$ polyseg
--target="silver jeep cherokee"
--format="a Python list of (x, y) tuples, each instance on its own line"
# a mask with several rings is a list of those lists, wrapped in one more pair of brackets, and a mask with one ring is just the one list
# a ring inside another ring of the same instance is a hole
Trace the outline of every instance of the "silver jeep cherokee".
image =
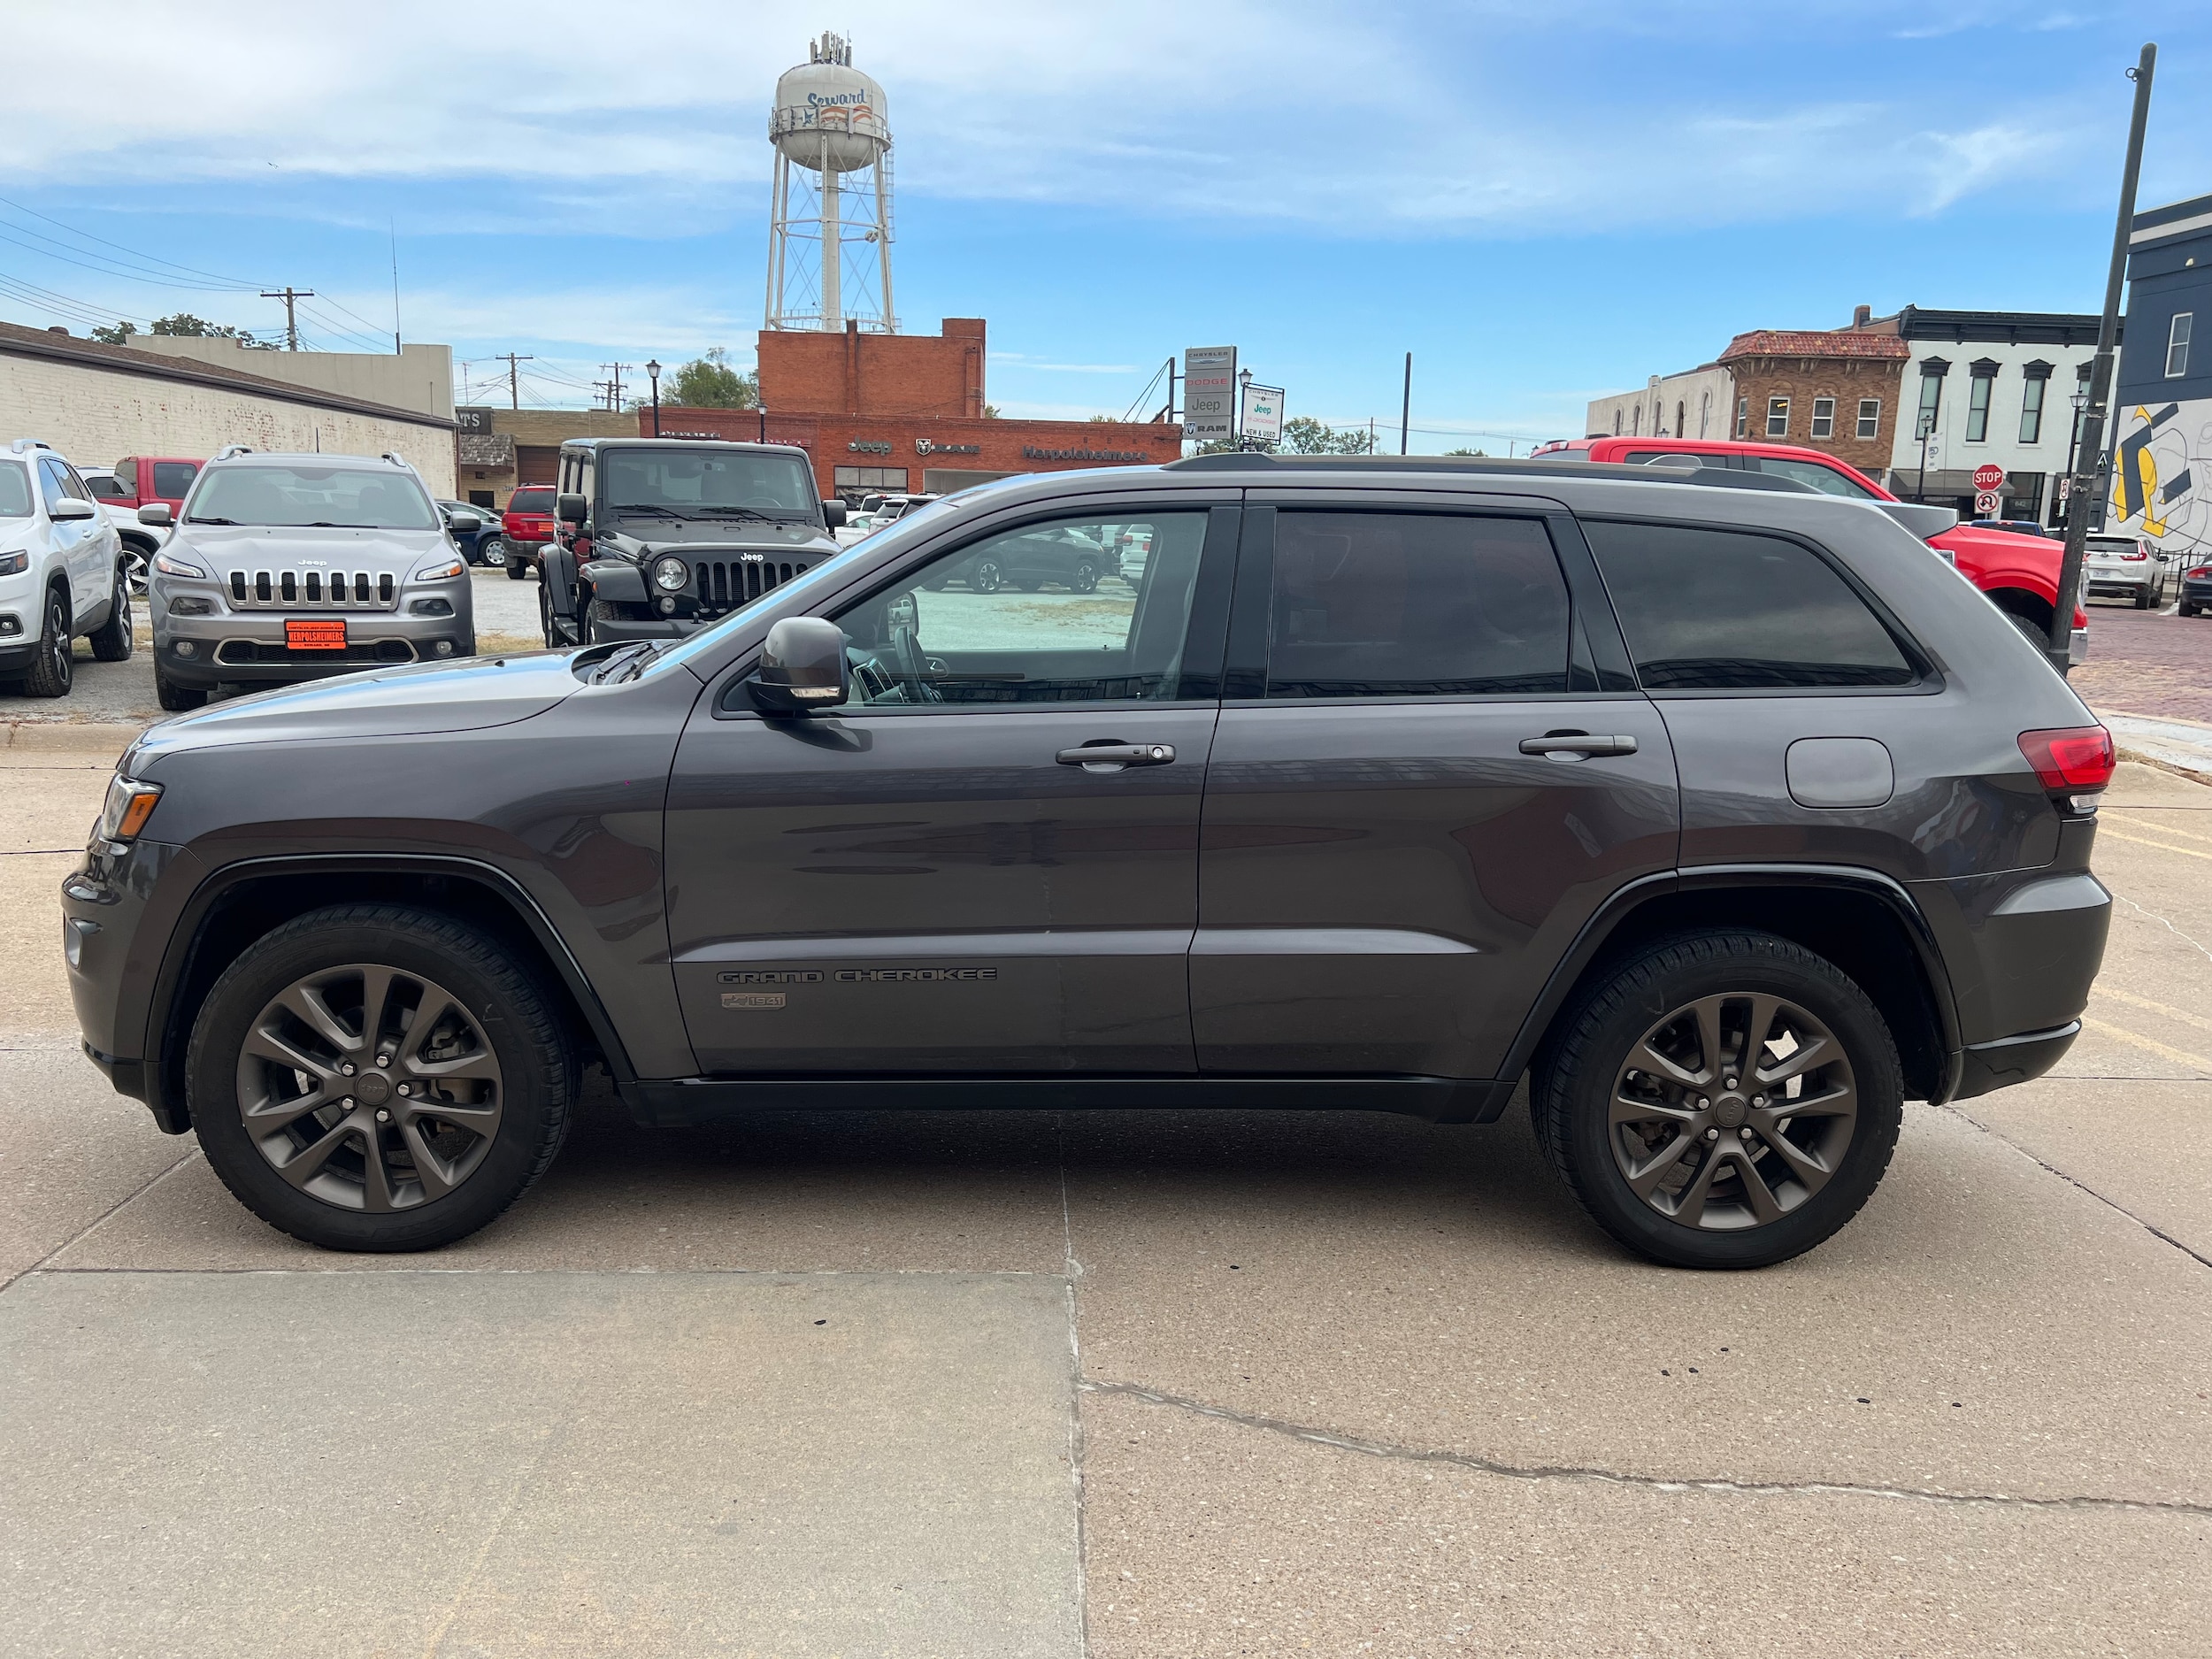
[[(418, 473), (396, 455), (260, 454), (233, 445), (201, 469), (172, 539), (153, 561), (150, 588), (157, 698), (165, 710), (196, 709), (220, 685), (274, 686), (386, 665), (465, 658), (476, 653), (469, 571)], [(171, 510), (159, 504), (140, 510), (144, 523), (167, 525)]]

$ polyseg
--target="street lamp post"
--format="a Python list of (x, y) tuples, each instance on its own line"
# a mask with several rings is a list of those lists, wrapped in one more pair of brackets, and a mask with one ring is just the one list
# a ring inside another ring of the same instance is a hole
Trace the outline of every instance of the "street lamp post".
[(2065, 477), (2068, 481), (2070, 496), (2082, 424), (2082, 412), (2088, 402), (2088, 394), (2085, 388), (2070, 395), (2070, 400), (2075, 416), (2070, 434), (2069, 455), (2065, 468)]
[(660, 434), (660, 407), (657, 387), (657, 382), (662, 365), (656, 360), (649, 360), (646, 365), (651, 386), (652, 435), (657, 438)]

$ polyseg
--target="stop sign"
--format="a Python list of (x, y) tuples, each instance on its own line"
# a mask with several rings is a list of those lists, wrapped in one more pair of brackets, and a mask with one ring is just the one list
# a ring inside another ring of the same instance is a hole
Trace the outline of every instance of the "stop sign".
[(1978, 491), (1994, 491), (2000, 489), (2007, 478), (2003, 468), (1993, 463), (1985, 463), (1975, 469), (1972, 477), (1973, 485)]

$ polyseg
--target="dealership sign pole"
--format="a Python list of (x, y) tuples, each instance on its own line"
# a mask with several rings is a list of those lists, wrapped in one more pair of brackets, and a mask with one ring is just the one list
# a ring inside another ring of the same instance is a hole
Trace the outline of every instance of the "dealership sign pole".
[(2086, 409), (2083, 412), (2076, 471), (2069, 489), (2064, 549), (2047, 649), (2062, 673), (2070, 666), (2071, 630), (2101, 456), (2120, 305), (2156, 54), (2154, 43), (2145, 44), (2137, 67), (2128, 72), (2136, 85), (2114, 243)]

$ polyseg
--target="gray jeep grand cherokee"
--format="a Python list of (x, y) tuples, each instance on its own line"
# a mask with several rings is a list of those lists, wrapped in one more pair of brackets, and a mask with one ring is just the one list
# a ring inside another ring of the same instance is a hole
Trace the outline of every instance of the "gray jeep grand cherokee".
[[(1663, 1263), (1746, 1268), (1801, 1253), (1851, 1218), (1890, 1161), (1904, 1098), (1954, 1101), (2040, 1075), (2069, 1048), (2102, 951), (2110, 900), (2088, 870), (2110, 738), (2008, 620), (1903, 526), (1917, 512), (1654, 468), (1229, 457), (1003, 481), (932, 505), (687, 638), (369, 673), (168, 721), (125, 755), (83, 864), (65, 881), (65, 949), (87, 1051), (172, 1134), (192, 1129), (231, 1190), (273, 1226), (334, 1248), (406, 1251), (455, 1240), (503, 1212), (556, 1156), (588, 1062), (601, 1064), (640, 1123), (668, 1125), (789, 1108), (1165, 1106), (1387, 1109), (1452, 1123), (1495, 1120), (1527, 1078), (1539, 1137), (1567, 1186), (1607, 1233)], [(1003, 538), (1141, 526), (1151, 551), (1132, 592), (980, 592), (934, 580)]]

